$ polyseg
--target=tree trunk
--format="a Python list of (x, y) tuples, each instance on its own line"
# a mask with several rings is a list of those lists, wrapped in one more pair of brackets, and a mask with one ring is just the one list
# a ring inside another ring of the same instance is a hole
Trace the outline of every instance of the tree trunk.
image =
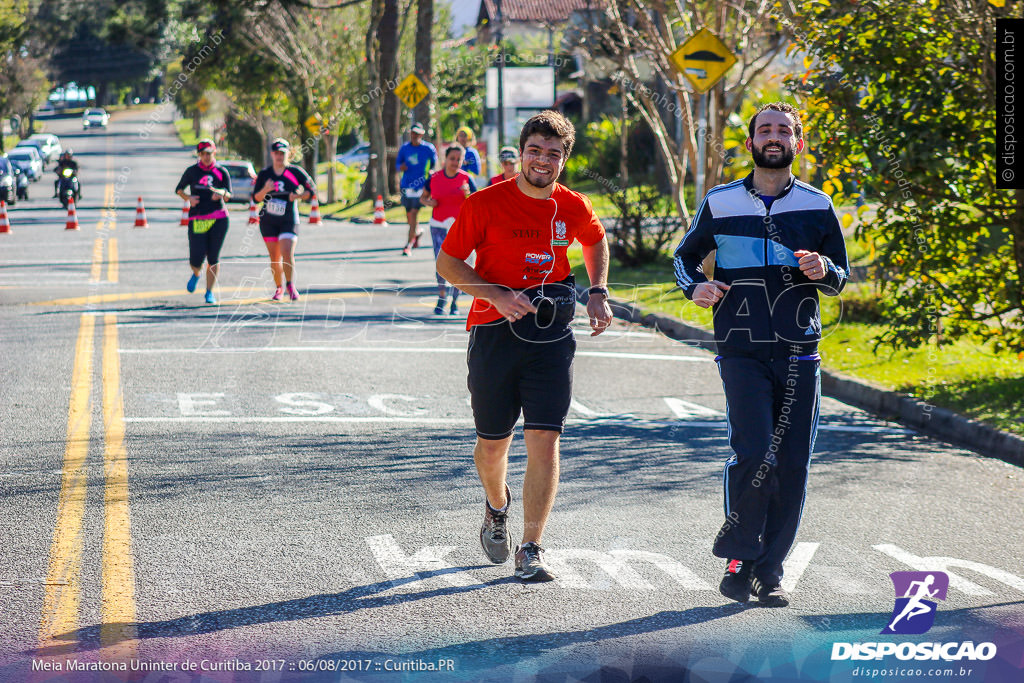
[(337, 201), (336, 194), (336, 164), (335, 157), (337, 153), (337, 143), (338, 137), (336, 132), (332, 129), (330, 133), (326, 135), (326, 146), (328, 166), (327, 181), (328, 185), (327, 194), (327, 202), (330, 203)]
[[(383, 122), (382, 99), (379, 95), (371, 98), (366, 110), (371, 152), (371, 157), (368, 163), (367, 176), (359, 196), (359, 201), (372, 200), (379, 194), (388, 193), (386, 168), (387, 156)], [(383, 88), (380, 65), (380, 50), (378, 30), (384, 10), (385, 0), (372, 0), (366, 40), (366, 50), (368, 85), (370, 93), (381, 92)]]
[[(380, 83), (382, 92), (382, 118), (385, 145), (383, 149), (387, 169), (393, 169), (396, 161), (401, 129), (400, 118), (402, 106), (398, 99), (393, 87), (397, 78), (397, 56), (399, 45), (398, 0), (385, 0), (383, 14), (380, 21), (379, 30), (380, 70)], [(386, 173), (388, 183), (382, 186), (382, 194), (393, 194), (397, 192), (396, 173)]]
[(414, 118), (425, 125), (428, 139), (436, 133), (433, 126), (432, 115), (433, 103), (430, 91), (432, 76), (432, 33), (434, 17), (434, 7), (433, 0), (417, 0), (417, 17), (415, 45), (416, 49), (414, 73), (428, 87), (428, 93), (414, 109)]
[(201, 114), (198, 109), (195, 109), (192, 116), (193, 120), (192, 124), (193, 126), (193, 132), (195, 137), (201, 137)]

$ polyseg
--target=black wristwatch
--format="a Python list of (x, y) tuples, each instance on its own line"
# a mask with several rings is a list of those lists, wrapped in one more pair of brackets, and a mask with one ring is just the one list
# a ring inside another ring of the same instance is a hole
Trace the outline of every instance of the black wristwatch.
[(601, 294), (608, 298), (609, 294), (607, 288), (603, 286), (593, 286), (588, 289), (588, 295)]

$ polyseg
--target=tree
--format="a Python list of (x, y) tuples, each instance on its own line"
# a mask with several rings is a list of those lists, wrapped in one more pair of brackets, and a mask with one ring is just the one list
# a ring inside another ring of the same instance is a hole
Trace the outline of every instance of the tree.
[[(568, 34), (568, 39), (590, 59), (611, 64), (618, 87), (654, 133), (659, 155), (663, 161), (678, 212), (688, 223), (689, 213), (684, 201), (683, 186), (688, 169), (694, 172), (700, 163), (704, 165), (707, 190), (720, 179), (724, 162), (722, 136), (727, 119), (742, 103), (749, 85), (768, 67), (784, 48), (786, 33), (778, 21), (778, 9), (774, 0), (753, 0), (741, 3), (700, 0), (684, 3), (680, 0), (609, 0), (603, 12), (592, 13), (590, 28)], [(702, 27), (706, 27), (720, 37), (738, 57), (738, 63), (709, 94), (708, 154), (702, 159), (697, 158), (698, 127), (694, 116), (696, 103), (689, 83), (667, 57)], [(674, 117), (680, 117), (682, 134), (677, 141)], [(648, 69), (653, 72), (656, 81), (652, 86), (646, 78)]]
[(415, 61), (414, 74), (428, 87), (428, 93), (414, 109), (414, 119), (424, 123), (428, 131), (437, 132), (433, 124), (433, 98), (430, 92), (433, 80), (433, 65), (432, 52), (433, 40), (434, 6), (433, 0), (417, 0), (417, 16), (415, 42)]
[(860, 235), (880, 245), (875, 269), (889, 325), (878, 341), (896, 347), (916, 347), (929, 342), (944, 344), (963, 337), (990, 341), (996, 349), (1024, 350), (1024, 190), (1001, 190), (996, 188), (995, 93), (995, 18), (1020, 13), (1019, 7), (998, 8), (986, 1), (903, 2), (898, 0), (831, 3), (820, 0), (803, 0), (793, 24), (802, 44), (816, 60), (795, 84), (811, 101), (809, 126), (820, 134), (822, 156), (834, 199), (841, 202), (862, 187), (878, 198), (877, 218), (858, 227)]

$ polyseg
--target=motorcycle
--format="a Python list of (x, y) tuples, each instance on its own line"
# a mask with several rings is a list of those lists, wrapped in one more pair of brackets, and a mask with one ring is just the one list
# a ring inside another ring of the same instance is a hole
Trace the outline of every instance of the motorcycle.
[(19, 168), (15, 168), (15, 174), (16, 194), (18, 199), (27, 201), (29, 199), (28, 192), (30, 181), (27, 173)]
[(64, 167), (61, 172), (58, 181), (57, 193), (63, 209), (67, 209), (73, 197), (76, 200), (80, 198), (79, 182), (75, 171), (71, 168)]

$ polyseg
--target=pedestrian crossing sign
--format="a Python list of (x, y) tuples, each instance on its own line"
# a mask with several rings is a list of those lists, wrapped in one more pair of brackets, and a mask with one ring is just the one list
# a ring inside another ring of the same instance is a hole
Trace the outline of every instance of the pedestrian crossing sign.
[(410, 109), (415, 108), (419, 103), (429, 92), (428, 87), (414, 74), (409, 74), (398, 86), (395, 91), (400, 100)]

